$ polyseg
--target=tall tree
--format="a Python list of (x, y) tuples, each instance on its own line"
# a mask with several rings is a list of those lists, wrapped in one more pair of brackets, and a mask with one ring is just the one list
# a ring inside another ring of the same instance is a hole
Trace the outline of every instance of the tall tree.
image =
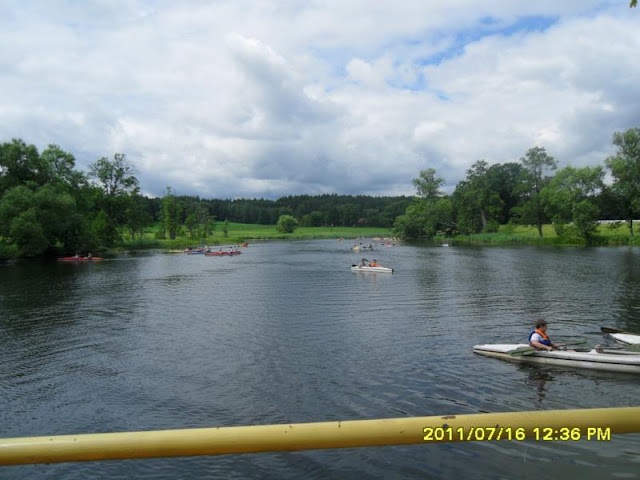
[(633, 219), (640, 215), (640, 128), (632, 128), (622, 133), (618, 132), (614, 133), (613, 140), (614, 145), (618, 147), (617, 155), (608, 157), (605, 161), (606, 166), (610, 169), (614, 181), (612, 187), (613, 192), (620, 198), (623, 211), (624, 218), (628, 225), (630, 234), (633, 238), (634, 233), (633, 224)]
[(162, 203), (162, 207), (164, 223), (164, 231), (169, 234), (169, 239), (175, 239), (180, 225), (180, 204), (169, 186), (166, 189), (166, 193)]
[(20, 254), (26, 256), (34, 256), (42, 254), (55, 245), (60, 243), (69, 248), (75, 247), (73, 240), (79, 238), (73, 233), (82, 231), (82, 216), (77, 212), (75, 200), (70, 194), (63, 191), (53, 184), (49, 184), (42, 187), (20, 185), (9, 190), (2, 198), (0, 202), (0, 235), (10, 240), (18, 246)]
[(77, 186), (81, 183), (84, 178), (81, 172), (75, 171), (75, 159), (73, 155), (63, 150), (58, 145), (50, 145), (40, 154), (40, 158), (43, 170), (43, 176), (46, 182), (50, 182), (59, 183), (70, 187)]
[(514, 210), (518, 205), (520, 201), (519, 194), (519, 188), (520, 178), (523, 168), (519, 163), (510, 162), (503, 164), (495, 164), (488, 168), (487, 173), (488, 180), (491, 190), (497, 192), (502, 202), (502, 207), (497, 218), (498, 222), (502, 224), (508, 223), (512, 218), (514, 214)]
[(539, 237), (543, 237), (542, 226), (545, 220), (544, 207), (541, 200), (541, 193), (543, 189), (549, 182), (550, 177), (546, 174), (550, 170), (555, 170), (557, 167), (557, 163), (553, 156), (548, 155), (545, 149), (540, 147), (532, 147), (520, 160), (524, 169), (521, 178), (520, 190), (523, 202), (520, 210), (521, 220), (522, 223), (535, 223), (538, 229)]
[(47, 181), (42, 178), (42, 170), (40, 162), (40, 157), (37, 148), (33, 145), (28, 145), (23, 141), (19, 139), (14, 139), (10, 142), (6, 142), (0, 145), (0, 196), (10, 189), (14, 187), (32, 182), (42, 185)]
[(542, 192), (541, 199), (547, 214), (552, 218), (557, 234), (563, 237), (565, 225), (572, 222), (586, 242), (590, 242), (596, 229), (599, 210), (597, 199), (603, 185), (604, 172), (601, 166), (577, 168), (568, 166), (558, 172)]
[(402, 238), (410, 238), (431, 237), (442, 231), (450, 231), (455, 227), (450, 199), (445, 196), (441, 189), (444, 179), (437, 177), (435, 169), (420, 170), (420, 176), (412, 181), (416, 189), (417, 196), (412, 204), (406, 208), (404, 214), (397, 216), (393, 226), (395, 230)]
[(420, 171), (418, 178), (411, 180), (416, 190), (417, 195), (424, 200), (434, 200), (442, 196), (441, 188), (444, 183), (444, 179), (436, 177), (436, 170), (432, 168), (428, 168), (428, 169)]
[(97, 200), (98, 207), (105, 213), (106, 219), (101, 217), (100, 223), (106, 221), (106, 225), (101, 225), (102, 236), (101, 241), (106, 245), (112, 245), (120, 238), (119, 227), (124, 226), (126, 222), (125, 213), (132, 200), (132, 196), (139, 192), (139, 183), (134, 174), (135, 170), (133, 164), (129, 162), (124, 154), (115, 154), (113, 161), (103, 157), (89, 166), (89, 176), (94, 179), (101, 190)]
[(459, 229), (465, 233), (476, 233), (487, 229), (487, 225), (491, 221), (492, 225), (497, 224), (497, 219), (503, 206), (503, 202), (491, 183), (488, 173), (488, 163), (484, 160), (479, 160), (473, 164), (467, 172), (466, 180), (459, 182), (452, 196), (453, 207), (456, 212), (456, 216)]
[(131, 193), (137, 192), (139, 183), (135, 175), (135, 169), (132, 163), (127, 160), (125, 154), (116, 153), (112, 161), (105, 157), (101, 158), (89, 166), (91, 177), (96, 179), (107, 197), (114, 197)]

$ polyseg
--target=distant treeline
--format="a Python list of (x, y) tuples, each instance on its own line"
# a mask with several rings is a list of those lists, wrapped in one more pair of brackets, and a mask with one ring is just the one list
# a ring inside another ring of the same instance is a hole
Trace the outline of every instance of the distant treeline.
[(543, 236), (542, 224), (552, 223), (557, 236), (568, 240), (577, 238), (589, 244), (595, 237), (599, 220), (620, 220), (627, 223), (630, 237), (634, 236), (633, 219), (640, 219), (640, 128), (633, 128), (623, 132), (615, 132), (612, 143), (619, 148), (616, 154), (603, 159), (612, 179), (611, 184), (604, 184), (605, 170), (602, 166), (580, 167), (567, 166), (558, 170), (558, 162), (541, 147), (530, 148), (518, 162), (488, 165), (483, 159), (475, 162), (467, 172), (466, 178), (458, 183), (452, 194), (448, 195), (441, 190), (444, 180), (437, 177), (435, 169), (422, 170), (418, 178), (413, 180), (418, 195), (403, 215), (399, 216), (394, 225), (397, 232), (404, 238), (430, 237), (439, 234), (453, 235), (497, 232), (500, 225), (510, 224), (537, 225), (539, 236)]
[[(281, 215), (293, 215), (299, 222), (300, 226), (375, 226), (391, 228), (398, 216), (404, 213), (406, 209), (413, 201), (413, 197), (404, 196), (390, 197), (376, 197), (361, 195), (348, 195), (324, 194), (315, 196), (305, 195), (297, 195), (282, 197), (276, 200), (256, 199), (202, 199), (197, 196), (174, 196), (180, 207), (180, 223), (184, 224), (189, 214), (195, 211), (201, 206), (205, 206), (209, 214), (217, 220), (242, 223), (272, 225), (276, 224)], [(155, 220), (161, 220), (163, 198), (146, 199), (150, 212)]]
[(429, 237), (439, 234), (455, 235), (497, 231), (501, 224), (537, 225), (540, 237), (543, 223), (552, 223), (558, 236), (577, 236), (589, 242), (596, 231), (598, 219), (618, 219), (628, 222), (630, 236), (634, 235), (632, 219), (640, 217), (640, 128), (614, 134), (613, 142), (618, 148), (617, 154), (603, 160), (613, 180), (611, 186), (604, 183), (605, 170), (600, 166), (577, 168), (569, 166), (557, 171), (557, 162), (544, 148), (533, 147), (517, 162), (490, 165), (484, 160), (476, 161), (450, 195), (441, 191), (444, 182), (433, 169), (422, 170), (413, 182), (417, 196), (380, 197), (329, 194), (287, 196), (276, 200), (254, 199), (225, 200), (175, 195), (169, 186), (162, 198), (149, 198), (141, 195), (133, 164), (122, 154), (99, 158), (85, 173), (76, 169), (74, 156), (55, 145), (49, 145), (43, 152), (19, 139), (0, 144), (0, 258), (92, 251), (117, 245), (125, 238), (140, 239), (155, 225), (156, 237), (173, 239), (180, 235), (202, 240), (212, 235), (216, 222), (276, 225), (282, 217), (304, 226), (332, 226), (393, 227), (396, 233), (405, 238)]
[(161, 238), (174, 238), (182, 233), (198, 239), (212, 235), (215, 221), (275, 225), (282, 215), (291, 215), (301, 226), (376, 226), (389, 228), (413, 201), (413, 197), (380, 197), (340, 195), (300, 195), (283, 197), (277, 200), (253, 199), (224, 200), (174, 195), (169, 186), (163, 198), (150, 198), (141, 195), (134, 165), (122, 154), (115, 154), (113, 159), (102, 157), (89, 166), (88, 173), (77, 170), (74, 156), (55, 145), (50, 145), (41, 152), (33, 145), (17, 139), (0, 144), (0, 258), (94, 251), (115, 246), (125, 238), (141, 238), (151, 226), (161, 224), (161, 229), (156, 235)]

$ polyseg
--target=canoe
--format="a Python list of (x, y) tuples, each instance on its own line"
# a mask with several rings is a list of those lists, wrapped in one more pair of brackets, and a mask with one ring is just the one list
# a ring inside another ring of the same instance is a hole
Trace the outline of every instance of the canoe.
[(640, 345), (640, 334), (624, 333), (611, 333), (610, 336), (619, 342), (624, 344), (631, 345)]
[(77, 262), (96, 261), (101, 261), (104, 259), (100, 257), (61, 257), (57, 259), (59, 260), (57, 261), (71, 262)]
[(599, 354), (595, 349), (583, 350), (568, 350), (536, 351), (531, 354), (512, 356), (509, 352), (529, 345), (523, 344), (486, 344), (473, 346), (473, 353), (518, 363), (525, 363), (577, 368), (605, 371), (619, 372), (640, 374), (640, 354), (625, 352), (616, 353), (610, 350)]
[(219, 251), (215, 252), (207, 252), (203, 255), (208, 256), (229, 256), (242, 254), (242, 252), (240, 251)]
[(351, 267), (351, 271), (371, 272), (378, 273), (393, 273), (393, 269), (392, 268), (382, 267), (380, 266), (376, 267), (372, 267), (366, 266), (362, 267), (358, 265), (352, 264)]

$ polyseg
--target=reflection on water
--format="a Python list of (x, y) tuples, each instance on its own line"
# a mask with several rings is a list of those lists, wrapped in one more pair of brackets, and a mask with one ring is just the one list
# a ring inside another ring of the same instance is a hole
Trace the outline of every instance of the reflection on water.
[[(635, 376), (521, 366), (472, 354), (473, 344), (523, 342), (536, 317), (547, 318), (553, 339), (585, 338), (595, 344), (612, 342), (598, 332), (601, 326), (640, 331), (640, 255), (638, 249), (443, 248), (403, 245), (375, 250), (377, 260), (395, 269), (394, 275), (351, 272), (349, 266), (360, 258), (345, 242), (328, 241), (254, 243), (238, 257), (163, 255), (124, 256), (97, 264), (21, 263), (0, 268), (0, 428), (3, 437), (393, 417), (637, 405), (638, 380)], [(532, 441), (372, 448), (235, 456), (12, 467), (0, 470), (2, 478), (109, 478), (113, 477), (188, 478), (453, 478), (540, 478), (533, 467), (543, 462), (549, 476), (638, 478), (640, 435), (624, 435), (609, 443), (540, 444)]]

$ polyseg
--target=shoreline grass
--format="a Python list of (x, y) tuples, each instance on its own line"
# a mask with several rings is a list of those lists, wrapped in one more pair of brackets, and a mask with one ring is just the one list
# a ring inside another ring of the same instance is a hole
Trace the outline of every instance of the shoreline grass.
[(142, 238), (124, 240), (117, 249), (133, 250), (144, 249), (175, 249), (206, 244), (207, 245), (229, 245), (260, 240), (299, 240), (322, 239), (336, 239), (340, 238), (349, 239), (383, 237), (393, 237), (391, 229), (380, 227), (298, 227), (293, 233), (285, 234), (276, 231), (275, 225), (268, 225), (233, 223), (229, 223), (227, 236), (223, 236), (223, 222), (216, 222), (214, 235), (204, 238), (195, 238), (185, 235), (179, 236), (175, 239), (156, 239), (160, 226), (157, 225), (147, 230)]
[[(552, 224), (543, 225), (543, 237), (540, 237), (536, 226), (509, 225), (501, 225), (496, 233), (482, 233), (449, 237), (441, 235), (434, 237), (435, 243), (445, 243), (463, 245), (509, 245), (554, 246), (640, 246), (640, 238), (637, 233), (631, 238), (627, 225), (621, 222), (610, 224), (599, 224), (597, 229), (589, 244), (579, 235), (572, 226), (565, 227), (565, 234), (561, 237), (557, 235)], [(634, 221), (634, 233), (638, 231)]]
[[(380, 227), (298, 227), (292, 234), (284, 234), (276, 231), (275, 225), (229, 223), (227, 236), (223, 236), (223, 222), (216, 222), (214, 234), (206, 238), (193, 238), (184, 234), (172, 240), (157, 238), (160, 228), (159, 224), (147, 228), (142, 238), (125, 239), (113, 249), (104, 249), (100, 254), (107, 255), (125, 251), (183, 249), (191, 246), (210, 245), (231, 245), (254, 241), (285, 240), (335, 239), (356, 240), (360, 238), (394, 237), (392, 229)], [(577, 235), (572, 226), (566, 227), (567, 234), (562, 237), (557, 235), (552, 225), (548, 224), (543, 225), (543, 237), (540, 239), (536, 226), (500, 225), (498, 232), (452, 236), (438, 235), (432, 238), (417, 241), (422, 243), (479, 246), (567, 246), (582, 247), (587, 246), (585, 240)], [(612, 224), (600, 224), (589, 246), (611, 247), (626, 246), (640, 246), (640, 225), (634, 225), (635, 236), (631, 238), (626, 222), (617, 222)], [(13, 245), (1, 244), (0, 249), (0, 261), (8, 261), (17, 257), (17, 248)]]

